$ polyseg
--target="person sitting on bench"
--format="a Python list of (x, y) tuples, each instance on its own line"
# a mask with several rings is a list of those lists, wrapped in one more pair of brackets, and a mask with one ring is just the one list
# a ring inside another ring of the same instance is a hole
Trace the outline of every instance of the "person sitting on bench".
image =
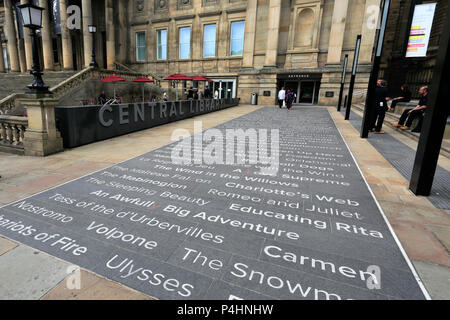
[(401, 91), (398, 97), (396, 97), (392, 99), (392, 103), (390, 107), (393, 110), (391, 111), (395, 110), (397, 103), (402, 102), (410, 102), (411, 100), (411, 96), (412, 96), (411, 92), (408, 88), (407, 84), (403, 84), (401, 87)]
[(421, 96), (419, 103), (415, 108), (405, 110), (400, 118), (399, 122), (393, 127), (399, 127), (403, 130), (409, 130), (414, 120), (418, 117), (420, 117), (419, 125), (411, 132), (420, 132), (422, 120), (423, 120), (423, 115), (427, 107), (428, 101), (427, 103), (428, 97), (428, 86), (424, 86), (420, 88), (419, 93)]

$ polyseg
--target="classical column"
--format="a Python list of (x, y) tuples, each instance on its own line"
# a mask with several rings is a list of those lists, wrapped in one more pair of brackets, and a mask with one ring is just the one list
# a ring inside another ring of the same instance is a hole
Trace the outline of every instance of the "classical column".
[[(117, 60), (122, 63), (126, 61), (127, 57), (127, 7), (128, 1), (124, 0), (120, 0), (117, 2), (118, 6), (118, 36), (117, 43), (119, 49), (117, 53)], [(149, 38), (154, 39), (154, 35), (151, 35)], [(154, 45), (155, 41), (154, 41), (149, 42)], [(149, 60), (152, 60), (152, 57), (149, 57)]]
[(60, 12), (61, 34), (62, 45), (63, 67), (64, 70), (73, 70), (73, 58), (72, 43), (71, 38), (70, 31), (67, 27), (67, 21), (68, 17), (67, 10), (67, 0), (59, 0), (60, 8)]
[[(362, 34), (360, 53), (360, 63), (371, 63), (372, 55), (375, 44), (375, 37), (377, 29), (378, 16), (374, 15), (375, 10), (380, 8), (380, 0), (366, 0), (365, 11), (365, 16), (363, 22), (361, 34)], [(381, 12), (378, 13), (381, 15)]]
[(44, 9), (42, 17), (42, 24), (43, 28), (41, 29), (42, 39), (43, 54), (44, 66), (44, 70), (54, 70), (53, 56), (53, 52), (52, 48), (53, 46), (51, 36), (51, 31), (49, 17), (49, 11), (48, 4), (47, 0), (40, 0), (40, 6)]
[(89, 27), (92, 23), (92, 13), (91, 0), (82, 0), (82, 11), (83, 33), (84, 55), (84, 63), (85, 67), (89, 67), (90, 61), (91, 63), (92, 51), (92, 36), (89, 31)]
[(348, 4), (349, 0), (335, 0), (332, 18), (332, 23), (329, 43), (327, 63), (340, 63), (345, 30), (347, 14)]
[(280, 25), (281, 0), (270, 0), (268, 18), (267, 42), (266, 49), (265, 61), (264, 66), (267, 67), (276, 67), (276, 63), (278, 52), (279, 25)]
[[(23, 28), (24, 40), (25, 53), (26, 61), (26, 68), (28, 70), (32, 70), (33, 60), (32, 45), (32, 41), (30, 33), (30, 30), (27, 28)], [(20, 3), (23, 4), (27, 4), (30, 2), (27, 0), (21, 0)]]
[(243, 50), (243, 60), (242, 67), (247, 68), (253, 68), (254, 53), (255, 37), (256, 17), (257, 5), (257, 0), (248, 0), (247, 7), (245, 23), (244, 47)]
[(24, 39), (20, 39), (19, 37), (17, 45), (19, 53), (20, 71), (24, 74), (27, 70), (26, 57), (25, 52)]
[(15, 29), (14, 17), (13, 12), (11, 0), (4, 0), (5, 16), (5, 34), (8, 40), (7, 45), (8, 50), (9, 54), (9, 67), (12, 72), (20, 72), (19, 56), (17, 46), (17, 39)]
[(3, 47), (1, 41), (1, 33), (0, 35), (0, 73), (2, 73), (6, 72), (5, 65), (4, 57), (3, 52)]
[(113, 6), (113, 0), (105, 0), (105, 7), (106, 39), (107, 61), (107, 69), (113, 70), (115, 66), (113, 65), (116, 60), (115, 43), (115, 28)]

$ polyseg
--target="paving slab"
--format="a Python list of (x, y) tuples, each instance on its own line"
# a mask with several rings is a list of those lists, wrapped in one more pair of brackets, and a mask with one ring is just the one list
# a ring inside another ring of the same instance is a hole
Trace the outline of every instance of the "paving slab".
[(70, 264), (62, 261), (32, 248), (22, 245), (0, 256), (0, 297), (4, 300), (34, 300), (39, 299), (64, 279), (67, 275), (67, 271)]
[(423, 281), (427, 283), (427, 287), (431, 296), (435, 300), (449, 300), (450, 276), (450, 268), (437, 265), (421, 261), (413, 261), (415, 267), (422, 276), (423, 277)]
[(0, 237), (0, 256), (15, 248), (18, 244), (2, 237)]
[[(9, 205), (0, 209), (0, 234), (48, 253), (156, 299), (218, 299), (227, 294), (249, 299), (257, 295), (283, 299), (426, 299), (428, 295), (378, 205), (327, 109), (321, 108), (304, 108), (288, 111), (275, 108), (262, 108), (217, 126), (210, 133), (227, 137), (230, 129), (253, 128), (262, 142), (267, 131), (269, 142), (279, 140), (279, 157), (278, 171), (268, 171), (262, 163), (235, 163), (242, 155), (252, 156), (247, 139), (237, 144), (245, 146), (241, 151), (231, 150), (234, 164), (208, 162), (174, 163), (171, 156), (174, 148), (181, 148), (194, 158), (212, 149), (206, 142), (199, 147), (197, 136), (173, 143), (140, 155), (134, 149), (128, 152), (136, 157), (119, 163), (119, 156), (109, 148), (90, 145), (73, 151), (74, 159), (84, 150), (92, 151), (90, 160), (103, 158), (110, 153), (112, 166)], [(313, 272), (298, 267), (286, 268), (286, 262), (311, 260), (326, 272)], [(227, 155), (218, 151), (229, 146), (224, 139), (214, 146), (217, 152), (208, 156)], [(186, 200), (186, 196), (206, 200), (203, 206)], [(271, 152), (276, 152), (270, 144), (253, 149), (260, 152), (266, 147)], [(389, 192), (383, 182), (373, 179), (374, 184)], [(284, 252), (268, 250), (276, 242)], [(172, 196), (165, 196), (162, 192), (171, 192)], [(177, 127), (167, 126), (166, 131)], [(42, 183), (39, 177), (35, 185)]]
[(79, 279), (75, 280), (80, 282), (76, 284), (78, 287), (74, 286), (70, 288), (68, 287), (67, 282), (76, 281), (69, 278), (65, 279), (59, 284), (45, 295), (41, 300), (151, 300), (153, 299), (139, 292), (132, 290), (112, 281), (105, 279), (85, 270), (79, 270)]

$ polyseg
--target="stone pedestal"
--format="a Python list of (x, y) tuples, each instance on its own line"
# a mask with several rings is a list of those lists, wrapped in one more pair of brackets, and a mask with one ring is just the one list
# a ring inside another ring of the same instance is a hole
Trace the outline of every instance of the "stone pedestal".
[(24, 145), (25, 155), (30, 156), (46, 156), (63, 151), (63, 141), (60, 132), (56, 129), (56, 125), (54, 108), (58, 100), (53, 98), (52, 95), (27, 94), (20, 96), (20, 103), (26, 107), (28, 116), (28, 127), (24, 135)]

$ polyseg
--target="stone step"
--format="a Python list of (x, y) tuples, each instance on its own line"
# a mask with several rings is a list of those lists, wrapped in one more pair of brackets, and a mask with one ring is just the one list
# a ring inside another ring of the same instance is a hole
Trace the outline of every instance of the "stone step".
[[(418, 141), (420, 137), (420, 133), (411, 132), (411, 130), (400, 130), (399, 128), (395, 128), (394, 125), (398, 123), (400, 116), (401, 115), (396, 113), (390, 112), (386, 112), (386, 116), (385, 119), (384, 124), (407, 136), (414, 140)], [(450, 124), (448, 121), (447, 124), (445, 134), (441, 149), (441, 154), (450, 159)], [(362, 112), (364, 111), (364, 104), (353, 104), (352, 107), (356, 110)], [(411, 106), (402, 106), (403, 110), (407, 108), (411, 108)], [(417, 119), (413, 124), (413, 128), (416, 123)], [(416, 103), (414, 107), (417, 105)], [(397, 105), (396, 110), (398, 106)]]
[[(13, 93), (22, 93), (26, 91), (28, 86), (33, 80), (33, 76), (28, 73), (0, 73), (0, 99), (2, 99)], [(77, 72), (44, 72), (43, 79), (46, 84), (50, 87), (56, 86), (63, 81), (74, 75)]]

